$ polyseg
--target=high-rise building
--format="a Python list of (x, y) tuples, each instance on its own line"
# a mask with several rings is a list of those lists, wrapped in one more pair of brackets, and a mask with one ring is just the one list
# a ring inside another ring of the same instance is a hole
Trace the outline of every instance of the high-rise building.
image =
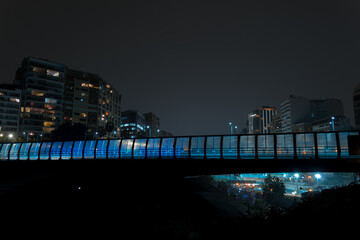
[(23, 60), (21, 67), (17, 71), (14, 83), (15, 87), (21, 90), (22, 95), (21, 99), (20, 132), (25, 134), (31, 138), (36, 139), (40, 136), (42, 140), (51, 138), (51, 131), (56, 128), (64, 122), (73, 123), (82, 123), (87, 129), (87, 137), (94, 138), (101, 136), (100, 132), (104, 132), (105, 126), (108, 131), (102, 136), (113, 137), (120, 137), (121, 109), (121, 95), (98, 75), (76, 70), (70, 69), (63, 64), (53, 62), (45, 59), (28, 57)]
[(353, 93), (353, 102), (355, 117), (355, 127), (356, 129), (360, 129), (360, 84), (359, 84), (354, 88)]
[(270, 133), (271, 124), (273, 117), (277, 112), (275, 108), (273, 107), (263, 106), (248, 114), (248, 133), (251, 134), (266, 133)]
[(86, 72), (79, 71), (71, 69), (68, 69), (66, 78), (64, 106), (64, 121), (72, 123), (80, 123), (86, 126), (88, 130), (87, 136), (95, 138), (99, 136), (100, 128), (105, 128), (107, 123), (112, 123), (114, 127), (114, 130), (105, 135), (109, 137), (120, 137), (121, 109), (121, 95), (98, 75)]
[(332, 99), (326, 99), (310, 100), (311, 120), (312, 121), (318, 121), (324, 119), (329, 119), (334, 116), (344, 116), (344, 112), (343, 103), (340, 99), (334, 99), (330, 98)]
[(129, 138), (144, 137), (146, 136), (146, 127), (147, 125), (143, 116), (142, 116), (135, 110), (126, 110), (128, 111), (123, 111), (121, 114), (121, 136), (125, 138)]
[(282, 131), (282, 116), (280, 114), (276, 114), (272, 116), (272, 120), (270, 124), (270, 132), (273, 133), (281, 133)]
[(20, 127), (19, 131), (25, 134), (31, 138), (37, 138), (40, 134), (44, 140), (51, 137), (51, 131), (58, 127), (63, 121), (63, 101), (66, 72), (66, 65), (39, 58), (26, 57), (22, 62), (21, 67), (17, 70), (14, 84), (16, 88), (21, 89), (22, 94), (21, 99)]
[(160, 128), (160, 120), (154, 113), (150, 112), (149, 113), (145, 113), (143, 114), (146, 124), (146, 130), (147, 134), (145, 134), (149, 137), (152, 137), (159, 136)]
[(19, 134), (19, 119), (21, 104), (20, 102), (21, 98), (21, 91), (17, 89), (16, 90), (12, 84), (2, 84), (0, 87), (0, 138), (9, 139), (7, 140), (15, 139)]
[(305, 125), (308, 123), (311, 123), (310, 112), (310, 102), (307, 98), (303, 97), (296, 97), (292, 95), (291, 95), (283, 101), (281, 102), (280, 106), (280, 110), (282, 118), (282, 132), (291, 132), (296, 129), (298, 129), (297, 125), (301, 123)]

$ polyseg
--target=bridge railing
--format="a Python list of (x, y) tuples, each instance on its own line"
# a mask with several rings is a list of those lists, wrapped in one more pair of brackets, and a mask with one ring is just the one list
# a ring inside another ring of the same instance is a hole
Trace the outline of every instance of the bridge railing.
[(348, 142), (348, 136), (353, 135), (359, 135), (359, 131), (350, 131), (348, 132), (323, 132), (289, 133), (248, 135), (227, 135), (203, 136), (159, 137), (151, 138), (92, 140), (47, 142), (26, 142), (6, 143), (0, 144), (0, 160), (6, 161), (19, 160), (77, 160), (100, 159), (339, 159), (360, 158), (360, 156), (349, 155)]

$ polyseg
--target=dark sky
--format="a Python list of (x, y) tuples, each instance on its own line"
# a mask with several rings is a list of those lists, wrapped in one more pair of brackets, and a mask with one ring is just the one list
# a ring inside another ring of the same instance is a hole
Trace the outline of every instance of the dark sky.
[(229, 120), (243, 129), (248, 113), (261, 105), (277, 105), (290, 94), (312, 98), (338, 98), (344, 102), (345, 113), (353, 123), (352, 90), (359, 83), (360, 43), (360, 1), (268, 1), (240, 1), (183, 1), (96, 1), (0, 0), (0, 82), (11, 82), (24, 56), (40, 57), (63, 63), (72, 68), (99, 74), (121, 92), (123, 99), (123, 110), (136, 109), (141, 113), (152, 111), (161, 118), (161, 128), (177, 135), (212, 134), (229, 133)]

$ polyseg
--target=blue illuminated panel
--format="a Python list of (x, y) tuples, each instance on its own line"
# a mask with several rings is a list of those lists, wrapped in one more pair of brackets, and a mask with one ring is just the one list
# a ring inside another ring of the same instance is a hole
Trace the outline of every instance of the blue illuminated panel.
[(31, 146), (29, 154), (29, 159), (32, 160), (38, 160), (39, 156), (39, 152), (41, 144), (40, 142), (34, 142)]
[(348, 136), (353, 135), (359, 135), (359, 132), (339, 132), (339, 140), (341, 152), (341, 157), (344, 158), (359, 158), (360, 156), (356, 155), (352, 156), (349, 155), (348, 142)]
[(10, 147), (11, 147), (11, 143), (6, 143), (8, 144), (3, 144), (0, 152), (0, 160), (8, 160)]
[(296, 134), (296, 147), (297, 157), (301, 159), (308, 159), (315, 158), (315, 151), (314, 134), (312, 133), (309, 133), (305, 134)]
[(19, 156), (19, 160), (28, 160), (29, 158), (29, 152), (31, 144), (32, 143), (23, 143), (20, 149)]
[(89, 141), (90, 140), (86, 141), (84, 152), (84, 158), (87, 159), (94, 159), (95, 153), (96, 140), (91, 140)]
[(109, 141), (110, 140), (98, 140), (97, 146), (96, 149), (96, 159), (106, 159), (107, 146)]
[(223, 139), (223, 158), (226, 159), (237, 159), (238, 157), (238, 151), (237, 147), (238, 143), (238, 137), (236, 136), (224, 136)]
[(75, 160), (79, 160), (83, 158), (83, 150), (85, 141), (77, 141), (74, 143), (73, 152), (73, 157), (71, 157)]
[(118, 159), (119, 157), (120, 152), (119, 151), (121, 140), (110, 140), (108, 150), (108, 158), (111, 159)]
[(133, 153), (134, 159), (144, 159), (145, 157), (145, 153), (146, 143), (147, 139), (136, 139), (135, 142)]
[(277, 141), (277, 157), (280, 159), (293, 159), (294, 157), (294, 152), (293, 135), (291, 134), (278, 134), (280, 135), (276, 135)]
[(0, 152), (0, 160), (8, 160), (9, 156), (9, 151), (12, 144), (10, 143), (6, 143), (8, 144), (3, 144)]
[(66, 141), (68, 142), (64, 142), (62, 147), (61, 154), (61, 160), (70, 160), (71, 158), (71, 153), (72, 149), (73, 141)]
[(121, 149), (120, 158), (123, 159), (131, 159), (132, 157), (132, 149), (134, 141), (133, 139), (123, 139), (121, 145)]
[(318, 154), (319, 158), (337, 158), (337, 151), (336, 134), (334, 133), (317, 133), (317, 138)]
[(190, 150), (191, 158), (196, 159), (203, 159), (204, 157), (204, 151), (205, 137), (192, 137), (191, 142), (191, 148)]
[(50, 157), (51, 160), (59, 160), (60, 158), (61, 149), (62, 145), (63, 142), (54, 142), (51, 148), (51, 152)]
[(274, 159), (275, 152), (274, 147), (274, 135), (258, 135), (258, 155), (259, 159)]
[(216, 136), (214, 137), (207, 137), (206, 150), (206, 157), (209, 159), (220, 159), (221, 155), (220, 148), (221, 141), (221, 137), (220, 136)]
[(40, 160), (49, 160), (50, 154), (50, 150), (52, 142), (44, 142), (41, 147), (40, 152)]
[(175, 155), (177, 159), (184, 158), (188, 158), (189, 156), (189, 137), (180, 137), (176, 139)]
[(162, 139), (161, 152), (161, 158), (166, 159), (173, 159), (174, 157), (174, 144), (175, 138), (164, 138)]
[(255, 157), (255, 137), (254, 135), (251, 135), (247, 136), (240, 136), (240, 158), (247, 159), (254, 159)]
[(150, 159), (155, 159), (159, 158), (160, 140), (160, 138), (151, 138), (148, 140), (147, 153), (147, 158)]
[(10, 160), (18, 160), (19, 152), (21, 144), (22, 143), (16, 143), (12, 144), (10, 152)]

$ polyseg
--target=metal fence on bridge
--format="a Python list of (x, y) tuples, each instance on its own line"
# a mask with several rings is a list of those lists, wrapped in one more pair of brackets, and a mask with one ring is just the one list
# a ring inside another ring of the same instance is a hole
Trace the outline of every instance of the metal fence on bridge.
[(76, 141), (46, 142), (26, 142), (6, 143), (0, 144), (0, 160), (4, 161), (21, 160), (77, 160), (100, 159), (341, 159), (358, 158), (359, 156), (353, 156), (349, 155), (348, 143), (348, 136), (360, 134), (356, 131), (350, 132), (329, 132), (293, 133), (246, 135), (191, 136), (173, 137), (140, 138), (132, 139), (107, 139)]

